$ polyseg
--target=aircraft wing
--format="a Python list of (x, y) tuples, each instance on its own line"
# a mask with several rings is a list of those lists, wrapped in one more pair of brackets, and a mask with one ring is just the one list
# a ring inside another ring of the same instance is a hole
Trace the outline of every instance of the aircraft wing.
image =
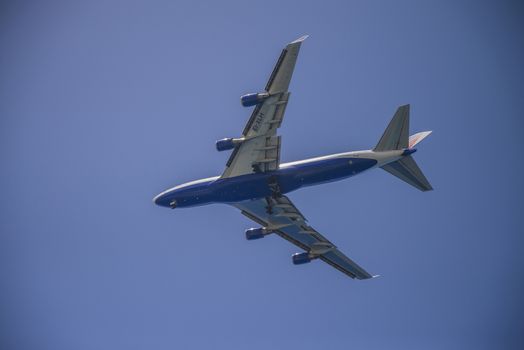
[(308, 36), (304, 36), (287, 45), (283, 50), (264, 90), (270, 94), (268, 98), (256, 106), (242, 133), (243, 142), (235, 147), (226, 165), (222, 178), (232, 177), (257, 172), (264, 172), (278, 169), (280, 159), (280, 136), (275, 135), (283, 120), (286, 106), (290, 95), (288, 89), (301, 44)]
[(262, 199), (240, 202), (232, 205), (241, 210), (244, 215), (266, 228), (299, 247), (353, 278), (362, 279), (368, 279), (374, 277), (340, 251), (337, 247), (316, 230), (307, 224), (307, 220), (286, 196), (280, 196), (275, 198), (269, 197)]

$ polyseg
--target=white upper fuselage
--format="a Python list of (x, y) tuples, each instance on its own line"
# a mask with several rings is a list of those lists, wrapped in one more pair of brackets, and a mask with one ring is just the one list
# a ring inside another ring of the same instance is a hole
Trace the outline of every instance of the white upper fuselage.
[(372, 150), (363, 150), (359, 151), (354, 151), (334, 154), (312, 158), (280, 164), (279, 169), (282, 169), (291, 166), (299, 165), (321, 161), (330, 159), (341, 158), (360, 158), (373, 159), (377, 161), (377, 164), (373, 167), (380, 167), (387, 164), (395, 161), (401, 158), (404, 150), (395, 150), (379, 152), (376, 152)]

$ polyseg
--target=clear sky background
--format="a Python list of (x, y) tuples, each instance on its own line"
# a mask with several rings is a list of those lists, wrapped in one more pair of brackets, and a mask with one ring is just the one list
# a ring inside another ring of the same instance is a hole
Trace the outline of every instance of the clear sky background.
[[(269, 1), (3, 1), (0, 6), (0, 344), (1, 350), (174, 349), (524, 349), (524, 227), (523, 223), (524, 11), (520, 1)], [(283, 127), (282, 161), (374, 147), (399, 104), (411, 103), (411, 131), (433, 130), (414, 156), (436, 190), (424, 194), (379, 169), (345, 181), (305, 189), (289, 194), (313, 226), (371, 273), (382, 277), (366, 281), (353, 280), (320, 261), (293, 267), (290, 255), (301, 250), (276, 236), (248, 242), (243, 232), (254, 225), (234, 208), (223, 204), (174, 211), (152, 205), (154, 195), (178, 183), (221, 174), (229, 154), (215, 152), (215, 139), (238, 136), (252, 110), (240, 107), (239, 96), (262, 89), (284, 45), (304, 34), (310, 34), (301, 51), (291, 86), (292, 95)]]

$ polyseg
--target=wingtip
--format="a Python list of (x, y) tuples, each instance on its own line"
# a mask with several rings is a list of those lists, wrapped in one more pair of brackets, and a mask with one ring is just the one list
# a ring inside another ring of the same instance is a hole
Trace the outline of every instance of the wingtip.
[(377, 274), (378, 275), (374, 275), (372, 276), (373, 280), (375, 278), (381, 277), (381, 275)]
[(308, 35), (304, 35), (299, 38), (291, 42), (290, 44), (300, 43), (307, 39), (310, 36)]

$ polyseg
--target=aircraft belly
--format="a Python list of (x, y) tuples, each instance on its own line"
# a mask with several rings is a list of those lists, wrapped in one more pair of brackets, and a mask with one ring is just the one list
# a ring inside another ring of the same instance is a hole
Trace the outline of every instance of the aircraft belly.
[(361, 158), (335, 158), (316, 162), (298, 165), (282, 169), (282, 192), (286, 193), (304, 186), (308, 186), (335, 181), (355, 175), (376, 165), (377, 161), (373, 159)]
[[(217, 180), (203, 186), (181, 191), (173, 196), (180, 207), (196, 206), (211, 203), (232, 203), (271, 196), (279, 193), (284, 194), (295, 190), (301, 187), (335, 181), (355, 175), (376, 165), (377, 161), (373, 159), (359, 158), (335, 158), (320, 161), (291, 166), (272, 172), (251, 174)], [(270, 182), (277, 185), (271, 189)]]
[(256, 199), (266, 197), (272, 195), (268, 184), (269, 178), (269, 174), (251, 174), (249, 175), (245, 175), (219, 180), (212, 185), (211, 202), (217, 202), (232, 203), (252, 199)]

